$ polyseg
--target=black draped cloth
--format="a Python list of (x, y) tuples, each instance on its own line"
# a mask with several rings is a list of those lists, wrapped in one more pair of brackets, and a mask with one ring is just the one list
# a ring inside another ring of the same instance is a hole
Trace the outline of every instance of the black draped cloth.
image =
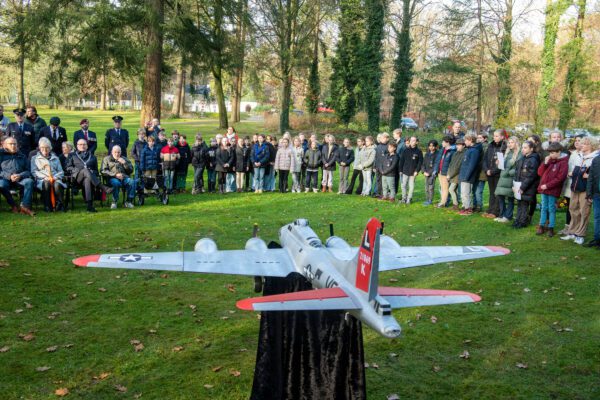
[[(364, 356), (361, 323), (350, 315), (346, 320), (344, 311), (295, 311), (293, 312), (262, 312), (255, 370), (251, 400), (292, 399), (321, 400), (366, 399), (366, 388), (364, 368)], [(266, 278), (262, 295), (268, 295), (308, 290), (312, 289), (311, 285), (301, 274), (292, 274), (286, 278)], [(269, 248), (279, 247), (276, 243), (270, 243)]]

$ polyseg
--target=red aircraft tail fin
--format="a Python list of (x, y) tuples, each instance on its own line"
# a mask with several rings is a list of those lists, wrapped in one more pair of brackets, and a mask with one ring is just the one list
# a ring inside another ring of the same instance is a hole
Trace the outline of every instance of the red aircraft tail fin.
[(378, 285), (379, 259), (379, 243), (382, 226), (379, 220), (375, 218), (371, 218), (368, 222), (362, 237), (361, 243), (359, 249), (357, 262), (355, 284), (356, 288), (368, 295), (368, 299), (371, 300), (377, 295)]

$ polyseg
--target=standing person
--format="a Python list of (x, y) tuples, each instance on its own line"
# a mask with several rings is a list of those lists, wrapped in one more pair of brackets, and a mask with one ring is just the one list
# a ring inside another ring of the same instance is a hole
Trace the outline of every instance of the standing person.
[(294, 158), (293, 169), (291, 170), (293, 183), (292, 188), (292, 193), (301, 193), (303, 185), (302, 180), (302, 169), (305, 169), (304, 164), (304, 155), (305, 151), (302, 146), (302, 142), (299, 136), (293, 139), (292, 156)]
[(248, 153), (248, 169), (245, 175), (245, 191), (253, 191), (253, 168), (251, 160), (251, 153), (254, 143), (250, 138), (249, 136), (245, 136), (243, 140), (244, 144), (247, 149)]
[(561, 193), (563, 185), (568, 173), (568, 158), (561, 158), (562, 145), (554, 142), (549, 144), (547, 150), (549, 155), (545, 157), (544, 161), (538, 168), (538, 174), (541, 178), (537, 192), (541, 194), (541, 210), (540, 221), (535, 234), (542, 235), (547, 232), (549, 237), (553, 237), (556, 217), (556, 202)]
[[(36, 187), (42, 194), (45, 212), (58, 211), (64, 211), (63, 198), (63, 193), (66, 186), (63, 182), (64, 174), (60, 161), (57, 155), (51, 151), (51, 143), (46, 137), (41, 137), (38, 146), (39, 150), (31, 160), (31, 174), (36, 182)], [(54, 202), (51, 200), (54, 196)]]
[(218, 175), (219, 194), (226, 194), (226, 181), (227, 175), (233, 166), (234, 160), (234, 152), (231, 147), (227, 138), (223, 137), (221, 140), (221, 144), (218, 149), (216, 153), (216, 167), (215, 169)]
[(50, 118), (50, 126), (46, 126), (42, 128), (39, 134), (40, 138), (45, 137), (50, 141), (52, 148), (52, 152), (57, 155), (61, 153), (62, 149), (62, 143), (68, 140), (67, 135), (65, 128), (60, 126), (61, 121), (59, 117), (54, 116)]
[(114, 127), (106, 131), (105, 140), (105, 146), (110, 154), (113, 146), (120, 145), (123, 156), (126, 157), (127, 155), (127, 150), (129, 143), (129, 134), (127, 130), (122, 128), (122, 124), (123, 118), (120, 116), (113, 116), (112, 118)]
[(408, 147), (404, 151), (398, 163), (398, 167), (399, 171), (402, 175), (401, 189), (402, 193), (402, 197), (400, 201), (401, 204), (409, 204), (411, 203), (414, 190), (414, 184), (416, 177), (421, 169), (423, 161), (423, 154), (421, 150), (418, 146), (419, 141), (416, 136), (411, 136)]
[(268, 148), (269, 161), (267, 165), (266, 165), (264, 182), (264, 186), (261, 190), (261, 193), (263, 189), (270, 192), (274, 191), (275, 183), (275, 173), (274, 164), (277, 150), (276, 143), (276, 137), (274, 136), (267, 135), (265, 142)]
[(375, 154), (374, 168), (375, 174), (375, 195), (381, 198), (382, 194), (382, 184), (381, 165), (387, 151), (387, 145), (389, 141), (389, 133), (382, 133), (377, 136), (377, 142), (375, 149), (376, 153)]
[[(459, 210), (458, 194), (457, 190), (460, 184), (459, 179), (460, 170), (466, 154), (465, 145), (465, 140), (459, 137), (456, 141), (456, 151), (453, 155), (449, 164), (447, 174), (447, 178), (449, 183), (449, 187), (448, 191), (452, 201), (452, 210), (457, 211)], [(443, 206), (445, 207), (445, 202)]]
[[(400, 127), (395, 129), (392, 133), (393, 139), (396, 144), (396, 152), (399, 160), (402, 154), (406, 147), (404, 139), (402, 137), (402, 128)], [(396, 190), (400, 189), (401, 176), (401, 172), (398, 172), (398, 175), (396, 176), (394, 181)]]
[(237, 192), (244, 192), (245, 188), (246, 179), (246, 174), (249, 174), (250, 158), (250, 148), (245, 145), (245, 140), (240, 138), (237, 142), (237, 145), (235, 149), (235, 166), (236, 182)]
[(158, 118), (153, 118), (147, 128), (141, 128), (144, 129), (146, 138), (150, 136), (154, 136), (156, 138), (158, 137), (158, 133), (161, 129), (160, 122)]
[(147, 142), (146, 141), (146, 132), (145, 128), (139, 128), (137, 132), (137, 138), (134, 143), (132, 147), (131, 154), (132, 159), (133, 157), (135, 168), (135, 178), (139, 180), (142, 175), (140, 165), (140, 160), (143, 150), (146, 146)]
[(219, 146), (215, 137), (210, 140), (210, 145), (207, 150), (206, 153), (205, 163), (207, 171), (208, 185), (208, 193), (216, 193), (216, 183), (217, 179), (216, 166), (216, 154)]
[(594, 247), (598, 250), (600, 250), (600, 158), (598, 156), (593, 159), (587, 181), (586, 196), (587, 201), (593, 203), (594, 233), (594, 238), (583, 246), (587, 247)]
[(576, 244), (583, 245), (584, 239), (589, 221), (591, 208), (590, 202), (586, 199), (587, 193), (587, 181), (592, 163), (593, 159), (598, 156), (597, 147), (597, 141), (591, 137), (583, 137), (580, 142), (581, 152), (581, 158), (577, 162), (571, 174), (571, 199), (569, 209), (571, 216), (571, 221), (565, 234), (560, 240), (573, 240)]
[(356, 195), (361, 194), (363, 185), (363, 176), (362, 172), (363, 168), (362, 164), (359, 164), (359, 154), (363, 151), (364, 147), (364, 140), (361, 136), (357, 140), (357, 145), (354, 151), (354, 160), (353, 171), (352, 176), (350, 180), (350, 184), (345, 193), (346, 194), (352, 194), (357, 177), (359, 181), (357, 186)]
[(322, 153), (318, 148), (318, 144), (315, 140), (310, 142), (310, 147), (305, 153), (304, 158), (304, 162), (306, 165), (306, 172), (305, 193), (309, 192), (312, 189), (314, 193), (318, 193), (318, 172), (321, 165), (322, 159)]
[(89, 130), (89, 121), (86, 117), (80, 121), (80, 125), (81, 129), (74, 132), (73, 143), (78, 143), (79, 139), (83, 139), (87, 141), (89, 151), (94, 155), (97, 148), (97, 136), (95, 132)]
[(447, 175), (451, 160), (456, 151), (455, 140), (453, 136), (447, 135), (442, 139), (442, 149), (440, 153), (440, 157), (436, 167), (436, 172), (439, 177), (441, 198), (439, 203), (435, 206), (438, 208), (446, 207), (448, 200), (450, 183)]
[(338, 160), (340, 168), (340, 181), (338, 189), (338, 194), (342, 194), (345, 193), (348, 187), (348, 179), (350, 167), (354, 160), (354, 150), (351, 146), (350, 138), (344, 138), (343, 142), (343, 146), (338, 148)]
[(506, 150), (506, 144), (504, 138), (504, 131), (499, 129), (494, 131), (493, 136), (493, 141), (488, 146), (483, 158), (483, 169), (485, 172), (487, 178), (489, 193), (489, 204), (487, 212), (481, 215), (487, 218), (496, 218), (500, 216), (500, 209), (497, 197), (495, 193), (500, 177), (501, 170), (498, 167), (497, 163), (498, 157), (498, 153), (504, 153)]
[(456, 141), (460, 138), (464, 139), (465, 135), (465, 134), (462, 130), (462, 125), (460, 121), (456, 120), (454, 120), (451, 127), (450, 132)]
[(422, 205), (428, 206), (433, 204), (434, 193), (435, 189), (435, 183), (437, 176), (437, 170), (441, 157), (441, 153), (438, 148), (438, 142), (435, 140), (429, 140), (428, 146), (421, 169), (425, 177), (425, 184), (426, 200)]
[[(310, 146), (308, 141), (304, 133), (300, 133), (298, 137), (299, 137), (302, 148), (304, 153), (308, 150)], [(304, 162), (301, 165), (300, 186), (300, 191), (304, 191), (304, 185), (306, 173), (306, 166)]]
[(110, 185), (113, 189), (112, 193), (113, 199), (111, 206), (111, 209), (116, 209), (118, 204), (120, 188), (124, 188), (127, 196), (125, 204), (125, 208), (134, 208), (133, 201), (135, 195), (136, 181), (130, 177), (134, 171), (132, 163), (125, 157), (121, 157), (121, 148), (116, 144), (111, 150), (111, 154), (105, 157), (102, 162), (101, 169), (102, 175), (108, 179)]
[(189, 166), (191, 162), (192, 158), (191, 150), (189, 145), (187, 141), (186, 135), (183, 134), (179, 136), (179, 142), (177, 147), (180, 155), (179, 162), (177, 166), (176, 177), (176, 188), (179, 193), (185, 193), (186, 189), (186, 183)]
[[(476, 137), (476, 142), (481, 145), (479, 159), (477, 167), (478, 175), (478, 179), (474, 182), (472, 186), (473, 203), (473, 212), (479, 212), (483, 211), (483, 193), (485, 188), (485, 184), (488, 179), (485, 171), (483, 167), (484, 155), (486, 154), (488, 146), (488, 135), (484, 132), (480, 132)], [(461, 188), (462, 191), (462, 185)]]
[(325, 138), (326, 143), (323, 146), (321, 150), (322, 162), (322, 192), (328, 191), (332, 193), (333, 183), (333, 173), (336, 169), (336, 164), (338, 160), (338, 146), (336, 145), (334, 135), (328, 134)]
[(496, 189), (495, 194), (498, 198), (499, 210), (499, 217), (495, 219), (496, 222), (505, 223), (512, 221), (514, 210), (514, 203), (513, 180), (516, 174), (516, 165), (522, 156), (521, 151), (521, 146), (518, 138), (512, 135), (508, 140), (507, 148), (504, 155), (504, 167), (501, 171), (500, 177)]
[(292, 154), (292, 150), (289, 145), (289, 141), (285, 136), (281, 141), (277, 151), (276, 158), (274, 166), (275, 170), (278, 171), (279, 177), (279, 191), (282, 193), (286, 193), (287, 191), (289, 172), (294, 169), (295, 165), (294, 166), (295, 159)]
[(35, 142), (35, 135), (33, 126), (29, 123), (25, 121), (25, 110), (17, 108), (13, 110), (15, 117), (15, 122), (8, 124), (5, 135), (8, 137), (12, 137), (16, 139), (18, 149), (27, 157), (31, 151), (38, 145)]
[(228, 171), (227, 172), (225, 189), (226, 193), (237, 192), (236, 177), (235, 166), (236, 168), (236, 157), (237, 141), (236, 137), (228, 138), (228, 145), (231, 151), (233, 158), (232, 162)]
[(465, 135), (465, 139), (466, 150), (464, 158), (460, 168), (459, 178), (463, 210), (458, 214), (463, 215), (473, 215), (472, 196), (474, 185), (478, 182), (480, 173), (479, 167), (482, 156), (482, 143), (476, 142), (477, 138), (474, 134)]
[[(35, 215), (31, 210), (34, 185), (30, 170), (30, 164), (26, 155), (19, 151), (17, 139), (13, 137), (8, 137), (2, 142), (3, 150), (0, 154), (0, 191), (10, 206), (13, 213), (20, 213), (31, 216)], [(20, 207), (18, 207), (10, 192), (11, 188), (16, 189), (23, 189)]]
[(26, 109), (26, 115), (28, 123), (33, 127), (34, 139), (34, 143), (32, 149), (36, 148), (39, 140), (41, 136), (41, 132), (43, 128), (47, 126), (45, 120), (38, 115), (36, 107), (32, 105), (28, 105)]
[(194, 144), (191, 150), (192, 156), (191, 162), (194, 169), (194, 183), (192, 191), (193, 195), (201, 193), (204, 193), (204, 182), (203, 177), (206, 164), (206, 153), (208, 148), (201, 134), (197, 132)]
[(162, 161), (162, 171), (164, 179), (164, 183), (168, 193), (172, 193), (174, 187), (174, 183), (175, 175), (179, 158), (180, 157), (178, 148), (174, 144), (172, 138), (167, 138), (167, 145), (163, 147), (160, 151), (160, 157)]
[(167, 142), (166, 133), (164, 129), (161, 129), (158, 134), (158, 138), (156, 141), (156, 145), (160, 152), (161, 149), (162, 150), (163, 147), (167, 146)]
[[(160, 150), (156, 144), (156, 139), (153, 135), (147, 136), (147, 146), (144, 147), (140, 155), (140, 169), (141, 173), (145, 178), (149, 178), (155, 180), (157, 176), (158, 171), (160, 162)], [(146, 187), (144, 184), (144, 192), (147, 192)]]
[[(533, 156), (538, 158), (538, 164), (541, 163), (542, 159), (541, 157), (543, 153), (541, 140), (538, 135), (531, 135), (527, 140), (534, 144), (534, 152)], [(531, 221), (535, 212), (537, 208), (537, 191), (533, 199), (530, 203), (529, 216), (529, 220)]]
[(373, 138), (370, 136), (365, 137), (365, 144), (364, 149), (359, 153), (359, 160), (356, 162), (362, 166), (363, 180), (363, 185), (361, 195), (366, 197), (370, 196), (372, 188), (372, 177), (376, 151)]
[(539, 158), (535, 152), (535, 144), (529, 141), (525, 141), (522, 146), (522, 153), (523, 157), (517, 162), (514, 181), (520, 183), (520, 188), (514, 187), (516, 198), (520, 197), (517, 203), (517, 215), (512, 226), (515, 228), (523, 228), (528, 226), (531, 220), (529, 213), (529, 208), (531, 203), (536, 196), (539, 179), (537, 172), (539, 167)]
[(397, 146), (395, 142), (391, 141), (388, 144), (388, 149), (381, 164), (382, 184), (382, 200), (389, 200), (390, 202), (394, 202), (396, 193), (395, 182), (395, 177), (399, 175), (397, 171), (398, 163), (398, 157), (396, 151)]
[(7, 128), (10, 123), (10, 119), (6, 116), (4, 114), (4, 106), (0, 104), (0, 137), (5, 135), (6, 131)]
[(254, 145), (251, 154), (251, 161), (253, 165), (254, 175), (254, 187), (255, 193), (262, 193), (265, 186), (264, 182), (265, 178), (266, 168), (268, 167), (270, 158), (269, 147), (264, 134), (259, 134), (257, 137), (257, 141)]
[(566, 222), (564, 228), (558, 232), (561, 235), (565, 235), (568, 229), (568, 227), (571, 221), (571, 215), (569, 209), (570, 205), (571, 191), (571, 186), (572, 180), (571, 176), (574, 169), (576, 165), (581, 162), (582, 158), (581, 151), (581, 137), (575, 137), (573, 143), (569, 146), (568, 150), (569, 154), (568, 171), (568, 175), (564, 185), (562, 194), (566, 201), (566, 206), (567, 210), (566, 217)]

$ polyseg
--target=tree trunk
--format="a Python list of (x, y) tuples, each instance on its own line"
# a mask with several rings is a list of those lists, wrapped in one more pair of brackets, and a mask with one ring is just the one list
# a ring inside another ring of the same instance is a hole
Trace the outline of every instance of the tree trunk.
[(137, 97), (135, 84), (133, 84), (131, 88), (131, 109), (134, 110), (137, 108)]
[(222, 81), (222, 70), (220, 65), (214, 65), (211, 69), (215, 83), (215, 87), (219, 117), (219, 127), (225, 130), (228, 126), (228, 120)]
[(239, 47), (238, 50), (236, 64), (233, 75), (232, 100), (232, 111), (231, 116), (233, 123), (241, 121), (241, 109), (242, 87), (245, 58), (246, 24), (246, 20), (245, 15), (247, 11), (247, 0), (245, 0), (242, 6), (242, 13), (238, 20), (236, 38)]
[(287, 71), (285, 74), (287, 75), (283, 82), (281, 93), (281, 102), (280, 123), (279, 130), (281, 134), (282, 134), (289, 129), (289, 118), (291, 99), (291, 92), (293, 77), (291, 71)]
[(390, 126), (392, 130), (401, 127), (402, 117), (408, 103), (408, 90), (412, 81), (413, 73), (413, 62), (410, 55), (411, 50), (412, 40), (410, 36), (410, 28), (414, 6), (416, 0), (413, 0), (413, 10), (411, 10), (411, 0), (403, 0), (403, 5), (402, 24), (400, 33), (398, 35), (398, 50), (394, 68), (396, 74), (392, 89), (393, 99)]
[(507, 8), (503, 23), (503, 35), (501, 41), (499, 54), (495, 59), (497, 66), (497, 78), (498, 88), (497, 109), (495, 125), (500, 128), (509, 126), (510, 109), (512, 104), (512, 92), (510, 79), (511, 75), (511, 67), (510, 63), (512, 55), (512, 35), (513, 13), (513, 0), (506, 0), (506, 6)]
[(476, 111), (476, 120), (474, 128), (476, 134), (479, 134), (481, 132), (482, 122), (482, 76), (480, 73), (477, 77), (477, 92), (476, 96), (477, 100)]
[(24, 79), (25, 57), (25, 43), (22, 41), (19, 47), (18, 71), (19, 75), (18, 81), (17, 96), (18, 94), (17, 104), (18, 108), (25, 108), (26, 104), (25, 103), (25, 90)]
[(185, 69), (183, 70), (182, 79), (182, 86), (180, 102), (179, 110), (179, 114), (181, 115), (185, 114), (185, 90), (186, 80), (187, 74)]
[(106, 76), (104, 73), (102, 78), (101, 97), (101, 110), (103, 111), (107, 110), (107, 106), (106, 106), (108, 94), (107, 87)]
[(182, 91), (183, 89), (183, 76), (184, 74), (183, 67), (180, 62), (177, 69), (175, 94), (172, 109), (172, 115), (177, 118), (181, 117), (180, 116)]
[(163, 58), (162, 56), (163, 38), (164, 6), (164, 0), (147, 0), (147, 6), (149, 10), (150, 19), (147, 23), (147, 38), (148, 48), (146, 56), (146, 62), (144, 80), (142, 90), (142, 104), (140, 120), (140, 126), (153, 118), (161, 118), (161, 74)]

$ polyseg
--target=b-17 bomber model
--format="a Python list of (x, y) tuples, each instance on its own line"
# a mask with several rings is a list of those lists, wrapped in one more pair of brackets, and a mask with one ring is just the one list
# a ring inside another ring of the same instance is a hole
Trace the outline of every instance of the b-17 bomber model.
[(399, 336), (402, 330), (390, 311), (397, 308), (476, 302), (481, 300), (479, 296), (468, 292), (379, 286), (379, 272), (448, 262), (477, 259), (505, 255), (509, 253), (508, 249), (490, 246), (430, 246), (404, 247), (382, 232), (382, 223), (375, 218), (370, 218), (364, 231), (359, 247), (352, 247), (344, 240), (332, 234), (324, 245), (305, 219), (298, 219), (278, 230), (281, 248), (273, 249), (267, 247), (266, 243), (255, 235), (248, 240), (244, 250), (218, 250), (215, 242), (208, 238), (199, 239), (193, 251), (176, 252), (90, 255), (73, 260), (74, 264), (81, 267), (139, 269), (241, 275), (264, 277), (285, 277), (294, 272), (302, 274), (315, 289), (304, 291), (244, 299), (237, 302), (237, 307), (244, 310), (265, 311), (334, 310), (346, 311), (385, 337), (392, 338)]

